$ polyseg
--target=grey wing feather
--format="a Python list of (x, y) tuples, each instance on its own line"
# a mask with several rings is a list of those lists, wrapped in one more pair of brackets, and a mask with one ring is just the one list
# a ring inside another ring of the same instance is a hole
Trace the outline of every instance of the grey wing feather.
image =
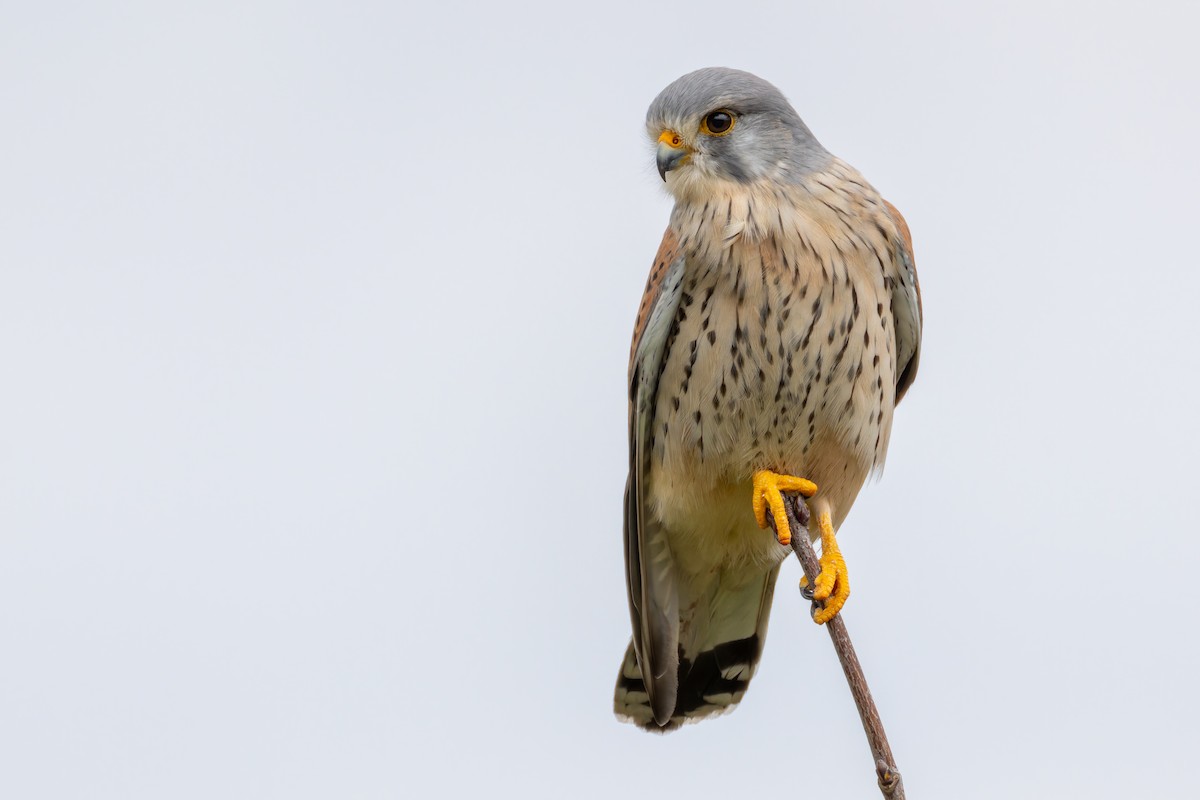
[(625, 545), (627, 580), (634, 636), (633, 641), (655, 718), (663, 725), (670, 719), (676, 702), (678, 671), (678, 622), (679, 616), (674, 567), (665, 529), (648, 511), (647, 484), (652, 447), (658, 380), (672, 325), (680, 302), (684, 259), (678, 256), (670, 265), (644, 330), (635, 347), (630, 390), (630, 470), (625, 499)]
[(891, 299), (891, 310), (895, 325), (896, 339), (896, 401), (897, 405), (915, 379), (919, 362), (923, 320), (923, 311), (911, 237), (906, 221), (896, 207), (884, 201), (900, 235), (900, 241), (896, 243), (894, 259), (896, 274), (893, 279)]

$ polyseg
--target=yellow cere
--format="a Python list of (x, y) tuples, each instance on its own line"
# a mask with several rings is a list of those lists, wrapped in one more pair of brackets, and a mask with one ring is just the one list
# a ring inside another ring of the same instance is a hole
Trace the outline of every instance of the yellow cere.
[(658, 140), (661, 143), (667, 144), (668, 146), (678, 148), (683, 146), (683, 141), (681, 135), (669, 130), (664, 130)]

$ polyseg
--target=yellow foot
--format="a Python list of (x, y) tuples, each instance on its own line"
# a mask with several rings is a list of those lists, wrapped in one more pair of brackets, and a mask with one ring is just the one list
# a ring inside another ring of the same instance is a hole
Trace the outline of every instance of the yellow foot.
[[(834, 530), (829, 512), (825, 511), (820, 514), (818, 520), (822, 542), (822, 553), (819, 560), (821, 570), (816, 580), (812, 595), (813, 600), (823, 602), (823, 607), (814, 612), (813, 619), (818, 624), (824, 624), (834, 617), (844, 606), (850, 594), (850, 589), (846, 564), (837, 544)], [(801, 587), (807, 585), (807, 579), (802, 576)]]
[(791, 534), (782, 493), (786, 491), (795, 491), (806, 497), (811, 497), (817, 490), (817, 485), (806, 479), (762, 470), (754, 473), (752, 504), (756, 520), (760, 528), (768, 528), (767, 511), (769, 507), (774, 522), (778, 541), (783, 545), (791, 545)]

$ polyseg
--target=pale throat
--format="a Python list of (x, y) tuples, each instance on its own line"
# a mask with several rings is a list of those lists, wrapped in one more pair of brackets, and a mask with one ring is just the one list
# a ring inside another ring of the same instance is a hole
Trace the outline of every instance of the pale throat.
[[(774, 243), (799, 255), (798, 246), (815, 251), (814, 255), (831, 257), (863, 247), (862, 237), (854, 239), (848, 235), (846, 219), (876, 219), (885, 230), (893, 227), (876, 192), (852, 167), (834, 158), (827, 169), (807, 175), (792, 183), (784, 184), (764, 179), (746, 183), (710, 176), (685, 168), (669, 189), (677, 200), (671, 216), (671, 226), (692, 252), (706, 251), (713, 256), (736, 245), (758, 245)], [(858, 190), (852, 193), (843, 189), (848, 181)], [(877, 249), (885, 243), (871, 241)]]
[(782, 190), (765, 182), (741, 183), (712, 178), (690, 181), (686, 188), (695, 190), (676, 194), (676, 203), (671, 216), (671, 226), (681, 238), (689, 241), (696, 250), (704, 250), (714, 254), (738, 244), (758, 244), (789, 239), (795, 231), (810, 228), (820, 211), (811, 194), (799, 187)]

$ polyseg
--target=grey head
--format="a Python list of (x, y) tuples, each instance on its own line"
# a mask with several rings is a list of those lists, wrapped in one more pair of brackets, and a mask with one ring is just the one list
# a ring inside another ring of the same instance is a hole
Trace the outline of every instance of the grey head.
[(651, 103), (646, 118), (647, 131), (657, 148), (656, 159), (660, 175), (677, 197), (714, 180), (747, 184), (765, 179), (787, 182), (826, 168), (832, 159), (776, 86), (750, 73), (724, 67), (710, 67), (688, 73), (667, 86)]

